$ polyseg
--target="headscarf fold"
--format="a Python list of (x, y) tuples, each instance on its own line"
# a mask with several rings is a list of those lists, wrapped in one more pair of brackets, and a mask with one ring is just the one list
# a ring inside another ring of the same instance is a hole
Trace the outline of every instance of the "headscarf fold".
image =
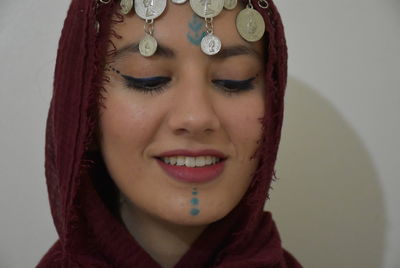
[[(108, 51), (111, 35), (116, 35), (112, 28), (116, 18), (122, 18), (117, 13), (117, 3), (113, 1), (107, 4), (102, 4), (92, 0), (72, 0), (60, 39), (54, 78), (54, 89), (48, 116), (46, 132), (45, 168), (51, 211), (59, 238), (42, 259), (37, 267), (144, 267), (148, 268), (161, 267), (140, 246), (130, 234), (113, 210), (115, 203), (115, 186), (108, 174), (101, 156), (90, 149), (95, 140), (99, 108), (101, 104), (101, 92), (106, 79), (103, 74), (106, 59), (112, 51)], [(282, 248), (279, 234), (270, 213), (262, 211), (274, 174), (274, 166), (279, 145), (283, 114), (284, 95), (287, 75), (287, 50), (281, 18), (274, 4), (269, 0), (269, 9), (261, 9), (254, 0), (254, 6), (262, 15), (266, 24), (266, 47), (267, 55), (265, 64), (266, 110), (263, 120), (263, 133), (258, 152), (260, 161), (249, 188), (239, 204), (224, 218), (209, 225), (191, 246), (189, 250), (174, 267), (295, 267), (301, 267), (295, 259)], [(100, 29), (97, 33), (96, 21), (100, 21)]]

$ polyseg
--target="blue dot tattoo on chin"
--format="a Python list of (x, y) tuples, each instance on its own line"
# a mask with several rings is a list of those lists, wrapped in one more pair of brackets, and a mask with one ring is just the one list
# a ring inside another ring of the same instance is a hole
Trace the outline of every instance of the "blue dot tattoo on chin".
[(197, 198), (193, 198), (191, 199), (191, 203), (194, 207), (195, 206), (199, 205), (199, 199)]
[(200, 210), (196, 208), (192, 208), (190, 212), (191, 215), (194, 216), (198, 215), (200, 212)]
[(204, 21), (200, 17), (195, 14), (194, 13), (191, 20), (188, 24), (189, 30), (187, 33), (187, 38), (193, 45), (200, 46), (202, 38), (207, 34), (205, 29), (204, 26)]
[(192, 191), (192, 197), (190, 201), (192, 208), (190, 210), (190, 215), (195, 216), (199, 215), (200, 213), (200, 209), (198, 208), (200, 203), (200, 201), (198, 197), (198, 192), (197, 188), (193, 188)]

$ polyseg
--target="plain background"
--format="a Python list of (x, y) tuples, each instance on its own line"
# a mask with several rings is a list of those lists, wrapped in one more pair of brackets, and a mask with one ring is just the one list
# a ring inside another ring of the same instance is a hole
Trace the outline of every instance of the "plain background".
[[(396, 0), (282, 0), (277, 2), (285, 22), (290, 55), (285, 124), (277, 170), (278, 178), (266, 208), (272, 210), (281, 232), (283, 243), (306, 267), (361, 267), (400, 268), (400, 183), (399, 178), (400, 124), (400, 1)], [(52, 88), (52, 77), (58, 39), (69, 1), (0, 0), (0, 130), (0, 268), (33, 267), (55, 240), (56, 236), (49, 210), (43, 167), (45, 121)]]

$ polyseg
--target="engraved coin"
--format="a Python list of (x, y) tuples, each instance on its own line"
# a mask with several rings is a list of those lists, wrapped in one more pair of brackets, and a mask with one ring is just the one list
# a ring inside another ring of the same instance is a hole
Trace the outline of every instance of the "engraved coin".
[(224, 6), (224, 0), (190, 0), (190, 3), (191, 7), (195, 13), (201, 17), (206, 18), (212, 18), (218, 15), (222, 10)]
[(259, 40), (263, 37), (265, 30), (265, 23), (261, 14), (257, 11), (251, 8), (244, 8), (238, 15), (236, 19), (236, 23), (237, 29), (240, 35), (246, 40), (250, 42), (255, 42)]
[(146, 36), (140, 41), (139, 46), (139, 50), (141, 55), (147, 57), (153, 56), (156, 51), (158, 45), (156, 39), (150, 35), (146, 34)]
[(126, 15), (132, 10), (133, 4), (133, 0), (121, 0), (120, 4), (121, 8), (121, 12), (125, 15)]
[(188, 0), (170, 0), (173, 2), (171, 3), (179, 4), (183, 4)]
[(230, 10), (234, 9), (237, 5), (237, 0), (224, 0), (224, 8)]
[(221, 43), (220, 39), (216, 36), (212, 34), (208, 34), (202, 39), (201, 44), (201, 48), (204, 53), (208, 55), (214, 55), (218, 53), (220, 51), (221, 47)]
[(148, 20), (154, 19), (158, 17), (163, 13), (165, 9), (167, 4), (167, 0), (135, 0), (134, 4), (135, 8), (135, 11), (138, 16), (143, 19)]

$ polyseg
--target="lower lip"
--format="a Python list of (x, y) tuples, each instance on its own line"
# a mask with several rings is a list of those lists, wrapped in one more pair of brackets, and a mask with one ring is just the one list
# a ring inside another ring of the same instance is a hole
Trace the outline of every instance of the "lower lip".
[(193, 168), (184, 166), (179, 166), (169, 165), (165, 163), (161, 160), (157, 158), (157, 161), (163, 170), (171, 177), (180, 181), (192, 183), (202, 183), (211, 181), (215, 179), (222, 173), (224, 169), (224, 165), (225, 161), (222, 161), (213, 165), (206, 166), (202, 167), (197, 167)]

